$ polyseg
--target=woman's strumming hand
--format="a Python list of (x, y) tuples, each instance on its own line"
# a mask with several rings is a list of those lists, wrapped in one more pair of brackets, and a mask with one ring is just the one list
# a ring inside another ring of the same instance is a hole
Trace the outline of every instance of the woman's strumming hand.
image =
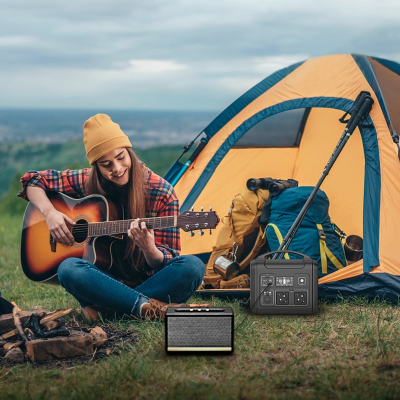
[(157, 248), (155, 244), (154, 234), (154, 230), (146, 228), (146, 223), (142, 221), (139, 228), (139, 219), (135, 219), (131, 224), (130, 229), (128, 229), (128, 236), (143, 252), (145, 258), (148, 264), (152, 268), (156, 268), (163, 262), (164, 258), (164, 254), (159, 250)]
[(53, 210), (48, 211), (45, 215), (47, 225), (51, 234), (56, 241), (68, 246), (70, 245), (72, 246), (74, 242), (74, 238), (72, 234), (68, 228), (65, 221), (72, 225), (77, 224), (73, 220), (66, 215), (60, 212), (53, 208)]

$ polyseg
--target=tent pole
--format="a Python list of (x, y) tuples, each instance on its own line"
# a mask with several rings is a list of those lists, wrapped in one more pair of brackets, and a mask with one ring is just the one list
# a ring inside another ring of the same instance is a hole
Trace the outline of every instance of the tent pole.
[(202, 138), (199, 143), (197, 147), (192, 154), (189, 159), (185, 164), (177, 175), (171, 183), (172, 186), (175, 186), (184, 173), (194, 161), (200, 153), (204, 148), (208, 142), (208, 138)]

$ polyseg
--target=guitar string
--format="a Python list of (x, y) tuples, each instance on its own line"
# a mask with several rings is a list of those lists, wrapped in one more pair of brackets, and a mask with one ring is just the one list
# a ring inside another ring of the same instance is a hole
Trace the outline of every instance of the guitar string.
[[(68, 225), (68, 229), (72, 227), (73, 232), (79, 233), (80, 232), (84, 232), (88, 230), (90, 226), (94, 227), (93, 229), (97, 228), (94, 224), (110, 223), (111, 225), (107, 228), (110, 229), (113, 227), (111, 226), (114, 222), (114, 225), (119, 224), (127, 224), (127, 220), (121, 220), (119, 221), (107, 221), (99, 222), (88, 224), (80, 224), (83, 226), (76, 226)], [(189, 223), (193, 221), (196, 222), (196, 220), (199, 224), (203, 224), (202, 223), (197, 221), (199, 217), (197, 217), (178, 216), (178, 222), (182, 223)], [(148, 228), (150, 229), (154, 229), (154, 228), (158, 229), (167, 228), (168, 226), (163, 227), (161, 226), (155, 226), (152, 228)], [(158, 217), (161, 218), (172, 219), (176, 218), (173, 216), (169, 216), (171, 217)], [(150, 222), (154, 222), (154, 224), (156, 224), (158, 220), (154, 220), (156, 221), (147, 221)], [(208, 227), (203, 228), (208, 230)], [(164, 220), (165, 221), (160, 221), (160, 223), (166, 221)], [(141, 222), (147, 222), (145, 221), (141, 220), (143, 221)]]
[[(98, 222), (89, 224), (69, 225), (68, 226), (70, 229), (72, 226), (72, 229), (77, 231), (82, 230), (87, 230), (89, 226), (95, 227), (92, 229), (94, 229), (98, 228), (94, 225), (96, 224), (100, 224), (105, 223), (110, 224), (111, 229), (111, 225), (122, 224), (127, 224), (127, 220), (121, 220), (124, 222), (114, 221), (110, 221)], [(191, 218), (185, 217), (185, 221), (182, 221), (182, 218), (178, 218), (178, 222), (183, 223), (189, 222), (196, 221), (198, 222), (198, 218)], [(154, 222), (154, 226), (157, 225), (157, 220), (155, 221), (148, 221), (149, 223)], [(174, 219), (174, 217), (168, 217), (166, 218)], [(161, 224), (160, 226), (157, 226), (157, 228), (161, 228)], [(147, 222), (143, 220), (142, 220), (142, 222)], [(165, 221), (161, 221), (159, 222), (163, 222)], [(199, 222), (200, 224), (203, 222)]]

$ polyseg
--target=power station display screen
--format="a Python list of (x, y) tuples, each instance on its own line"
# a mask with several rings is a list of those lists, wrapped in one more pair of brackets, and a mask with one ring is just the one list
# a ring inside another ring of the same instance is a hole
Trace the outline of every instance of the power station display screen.
[(276, 277), (276, 286), (293, 286), (293, 277)]

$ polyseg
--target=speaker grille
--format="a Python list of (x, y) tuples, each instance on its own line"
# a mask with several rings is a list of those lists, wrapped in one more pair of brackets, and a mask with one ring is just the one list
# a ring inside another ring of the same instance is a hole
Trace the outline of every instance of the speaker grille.
[(195, 317), (168, 317), (167, 324), (167, 347), (228, 347), (232, 346), (232, 317), (210, 316), (197, 316)]

